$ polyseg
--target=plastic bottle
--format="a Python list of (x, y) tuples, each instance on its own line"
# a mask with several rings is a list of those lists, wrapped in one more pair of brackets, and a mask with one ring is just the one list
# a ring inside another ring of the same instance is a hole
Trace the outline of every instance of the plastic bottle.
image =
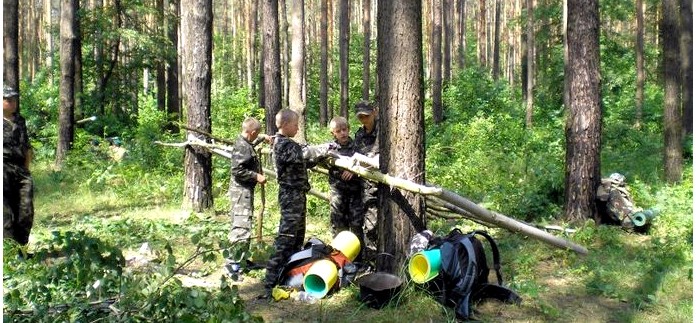
[(295, 300), (306, 303), (313, 304), (317, 302), (318, 300), (317, 298), (304, 291), (299, 291), (296, 296), (295, 299)]

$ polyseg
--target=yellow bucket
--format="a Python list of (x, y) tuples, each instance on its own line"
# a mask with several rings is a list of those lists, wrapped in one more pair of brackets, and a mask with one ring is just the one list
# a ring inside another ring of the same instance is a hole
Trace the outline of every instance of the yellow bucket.
[(337, 280), (338, 271), (335, 264), (331, 260), (323, 259), (315, 262), (308, 270), (304, 277), (303, 286), (305, 291), (310, 295), (316, 298), (323, 298), (330, 290)]
[(413, 255), (409, 262), (409, 273), (413, 281), (420, 284), (427, 282), (438, 275), (441, 265), (441, 255), (439, 249), (434, 249), (430, 250), (424, 250)]
[(349, 231), (342, 231), (334, 238), (330, 244), (333, 248), (338, 250), (342, 252), (350, 261), (353, 261), (358, 255), (361, 249), (360, 242), (357, 236), (353, 233)]

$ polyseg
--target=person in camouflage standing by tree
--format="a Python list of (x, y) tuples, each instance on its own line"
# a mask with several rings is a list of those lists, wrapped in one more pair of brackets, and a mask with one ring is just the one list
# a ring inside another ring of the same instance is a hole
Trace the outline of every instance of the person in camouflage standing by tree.
[(229, 275), (238, 275), (243, 267), (241, 263), (246, 258), (250, 243), (252, 219), (254, 203), (254, 190), (256, 185), (266, 183), (266, 177), (263, 175), (259, 159), (254, 149), (255, 146), (264, 141), (270, 142), (270, 138), (260, 133), (261, 125), (259, 121), (250, 117), (243, 120), (241, 134), (236, 138), (233, 148), (231, 160), (231, 177), (229, 190), (231, 207), (230, 214), (232, 225), (229, 237), (231, 244), (240, 244), (236, 250), (236, 259), (228, 259), (225, 268)]
[[(363, 198), (364, 182), (360, 177), (349, 171), (334, 166), (329, 168), (330, 200), (332, 233), (335, 237), (341, 231), (348, 230), (354, 233), (359, 240), (362, 247), (364, 244), (364, 236), (363, 229), (365, 212)], [(337, 147), (336, 151), (339, 155), (346, 156), (351, 156), (357, 151), (353, 141), (350, 137), (349, 132), (349, 126), (346, 119), (340, 116), (332, 119), (329, 126)], [(360, 260), (361, 256), (360, 254), (356, 260)]]
[(306, 227), (306, 193), (310, 191), (307, 169), (316, 165), (317, 159), (326, 155), (327, 151), (319, 152), (307, 146), (303, 146), (291, 139), (297, 134), (299, 117), (297, 113), (289, 109), (283, 109), (277, 113), (275, 122), (279, 130), (273, 142), (273, 154), (279, 187), (278, 200), (281, 216), (277, 236), (274, 243), (275, 251), (268, 261), (266, 268), (266, 273), (264, 281), (265, 293), (261, 298), (267, 298), (271, 296), (272, 288), (277, 285), (280, 279), (282, 269), (292, 254), (300, 250), (304, 242)]
[(28, 168), (33, 156), (33, 152), (29, 140), (25, 121), (23, 117), (17, 113), (17, 107), (19, 94), (14, 88), (4, 87), (3, 93), (3, 206), (4, 238), (11, 238), (23, 246), (28, 243), (29, 235), (33, 225), (34, 214), (33, 201), (33, 180)]
[[(354, 142), (356, 148), (359, 153), (371, 158), (379, 159), (379, 132), (377, 120), (376, 121), (377, 112), (375, 108), (371, 103), (365, 101), (361, 101), (355, 104), (355, 110), (357, 118), (362, 125), (356, 132)], [(374, 253), (376, 249), (377, 237), (377, 184), (369, 181), (365, 181), (364, 202), (365, 213), (364, 220), (364, 228), (366, 252), (367, 260), (372, 260), (370, 253)]]

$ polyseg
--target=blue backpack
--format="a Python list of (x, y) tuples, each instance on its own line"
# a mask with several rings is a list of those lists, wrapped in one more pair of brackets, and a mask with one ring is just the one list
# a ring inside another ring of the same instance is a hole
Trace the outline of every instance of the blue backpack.
[[(454, 307), (457, 318), (464, 320), (470, 319), (473, 311), (472, 306), (484, 299), (494, 298), (509, 304), (521, 304), (521, 298), (513, 291), (503, 286), (503, 281), (500, 269), (500, 257), (497, 245), (492, 237), (486, 231), (474, 231), (464, 235), (459, 229), (453, 229), (447, 236), (432, 238), (429, 244), (429, 249), (439, 248), (441, 252), (441, 267), (438, 275), (428, 286), (430, 290), (434, 292), (439, 301), (444, 305)], [(475, 236), (481, 236), (489, 243), (493, 257), (493, 268), (496, 274), (497, 284), (489, 283), (488, 276), (490, 271), (482, 241)]]

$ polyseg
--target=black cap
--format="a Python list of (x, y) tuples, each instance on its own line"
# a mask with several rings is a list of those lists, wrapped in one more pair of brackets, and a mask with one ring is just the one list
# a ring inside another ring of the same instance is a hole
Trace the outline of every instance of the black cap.
[(19, 93), (13, 88), (8, 86), (4, 86), (3, 91), (3, 98), (11, 98), (19, 96)]
[(355, 113), (358, 114), (370, 114), (374, 112), (374, 108), (373, 105), (366, 101), (361, 101), (355, 104)]

